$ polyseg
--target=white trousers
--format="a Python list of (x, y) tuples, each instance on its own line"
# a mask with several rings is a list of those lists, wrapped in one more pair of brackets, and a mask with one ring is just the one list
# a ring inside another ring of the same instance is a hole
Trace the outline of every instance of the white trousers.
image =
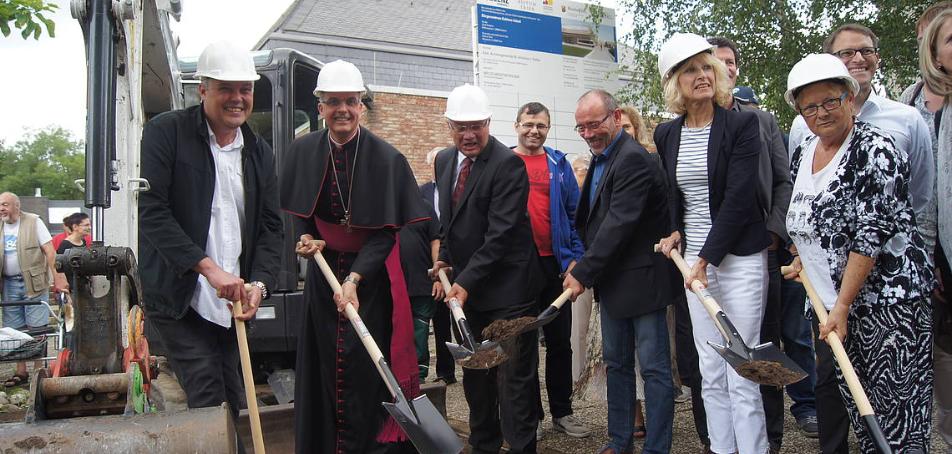
[[(707, 423), (711, 444), (711, 450), (717, 453), (763, 454), (769, 450), (764, 414), (759, 385), (739, 376), (721, 356), (709, 345), (708, 341), (724, 346), (725, 341), (708, 313), (691, 290), (686, 290), (695, 343), (698, 351), (700, 372), (702, 376), (702, 396), (707, 416)], [(724, 311), (748, 346), (758, 345), (768, 283), (767, 266), (767, 254), (765, 250), (748, 256), (727, 255), (718, 267), (708, 266), (708, 290)], [(691, 267), (696, 260), (696, 256), (690, 255), (684, 258)]]
[(936, 430), (951, 452), (952, 452), (952, 354), (947, 353), (938, 346), (934, 346), (934, 382), (935, 406), (937, 413), (937, 423)]

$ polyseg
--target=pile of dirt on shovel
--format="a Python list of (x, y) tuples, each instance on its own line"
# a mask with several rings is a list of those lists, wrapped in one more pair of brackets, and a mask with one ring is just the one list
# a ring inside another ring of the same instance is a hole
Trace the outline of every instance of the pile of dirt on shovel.
[(783, 386), (798, 381), (801, 377), (796, 373), (785, 368), (780, 362), (772, 361), (757, 360), (746, 362), (735, 369), (739, 375), (749, 380), (759, 384), (771, 386)]
[(525, 327), (535, 322), (536, 317), (532, 316), (527, 316), (509, 320), (498, 320), (494, 321), (489, 325), (483, 329), (482, 334), (485, 339), (498, 342), (516, 337), (524, 331)]

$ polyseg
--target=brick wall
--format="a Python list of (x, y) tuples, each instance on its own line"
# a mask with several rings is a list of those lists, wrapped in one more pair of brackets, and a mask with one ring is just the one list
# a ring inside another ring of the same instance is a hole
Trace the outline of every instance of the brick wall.
[(386, 140), (406, 156), (419, 183), (430, 181), (432, 169), (425, 164), (425, 155), (436, 146), (449, 146), (451, 142), (443, 115), (445, 108), (446, 99), (441, 97), (388, 93), (379, 91), (374, 93), (373, 108), (364, 115), (364, 125), (377, 135)]

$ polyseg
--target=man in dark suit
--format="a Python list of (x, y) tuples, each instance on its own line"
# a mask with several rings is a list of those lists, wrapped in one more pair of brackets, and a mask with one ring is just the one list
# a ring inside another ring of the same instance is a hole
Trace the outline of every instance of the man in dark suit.
[[(489, 134), (490, 113), (487, 95), (479, 88), (467, 84), (454, 89), (448, 98), (446, 114), (450, 135), (455, 145), (439, 152), (435, 166), (443, 235), (438, 262), (434, 266), (434, 271), (453, 266), (455, 281), (445, 301), (455, 298), (460, 302), (477, 340), (483, 329), (495, 320), (534, 316), (537, 312), (533, 299), (538, 290), (532, 283), (537, 275), (536, 253), (526, 207), (529, 189), (526, 170), (522, 160)], [(504, 437), (509, 444), (511, 453), (536, 453), (536, 433), (538, 418), (535, 403), (538, 358), (537, 333), (533, 331), (518, 336), (509, 352), (510, 360), (489, 370), (463, 369), (463, 388), (470, 410), (470, 443), (473, 453), (498, 453)]]
[(573, 290), (573, 297), (578, 295), (586, 288), (593, 288), (600, 303), (604, 359), (607, 369), (608, 431), (611, 438), (601, 454), (632, 453), (633, 446), (635, 383), (634, 364), (635, 344), (646, 387), (647, 436), (643, 453), (667, 453), (671, 449), (673, 414), (673, 388), (665, 312), (671, 298), (670, 268), (662, 254), (654, 254), (653, 247), (669, 229), (666, 181), (662, 169), (643, 147), (620, 128), (621, 112), (611, 94), (598, 89), (587, 92), (579, 100), (575, 114), (576, 130), (589, 145), (593, 157), (591, 166), (583, 186), (576, 216), (577, 229), (586, 247), (586, 253), (566, 275), (563, 286)]

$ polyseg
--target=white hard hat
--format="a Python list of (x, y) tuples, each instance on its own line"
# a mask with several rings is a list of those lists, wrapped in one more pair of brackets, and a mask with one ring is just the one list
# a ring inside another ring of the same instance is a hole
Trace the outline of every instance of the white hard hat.
[(316, 97), (322, 92), (354, 92), (365, 93), (365, 88), (362, 76), (358, 68), (353, 63), (338, 59), (323, 66), (318, 75), (316, 86), (313, 93)]
[(834, 79), (840, 79), (846, 83), (851, 93), (855, 95), (859, 90), (859, 84), (849, 73), (848, 69), (839, 58), (833, 55), (825, 54), (810, 54), (794, 65), (788, 76), (787, 87), (784, 97), (790, 106), (796, 109), (796, 101), (793, 94), (798, 89), (819, 81)]
[(210, 78), (222, 81), (255, 81), (260, 78), (255, 69), (253, 58), (249, 52), (240, 48), (229, 42), (219, 41), (208, 45), (200, 55), (195, 76)]
[(464, 84), (453, 89), (447, 100), (445, 115), (449, 120), (460, 122), (485, 120), (491, 118), (491, 112), (489, 108), (489, 101), (485, 92), (479, 87), (468, 84)]
[(674, 33), (662, 46), (658, 58), (659, 71), (663, 82), (670, 76), (670, 72), (679, 64), (702, 52), (712, 52), (716, 46), (711, 44), (704, 38), (698, 35), (691, 33)]

